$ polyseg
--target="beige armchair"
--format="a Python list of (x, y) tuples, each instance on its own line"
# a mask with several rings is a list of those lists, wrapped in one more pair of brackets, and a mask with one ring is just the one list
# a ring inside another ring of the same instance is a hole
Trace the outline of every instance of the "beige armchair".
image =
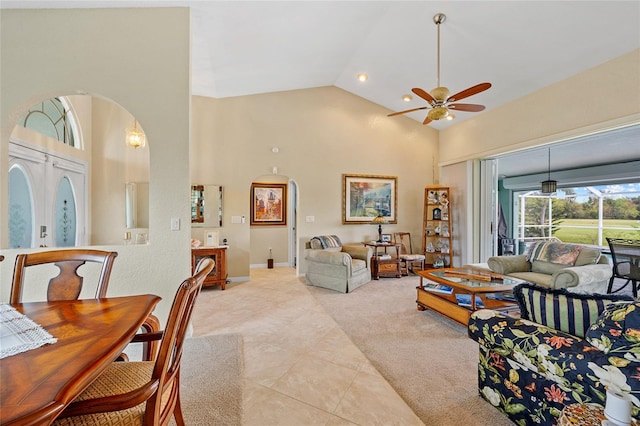
[(306, 276), (306, 284), (347, 293), (371, 281), (371, 259), (373, 252), (371, 248), (362, 246), (343, 246), (337, 235), (313, 237), (306, 245), (305, 259), (307, 267)]

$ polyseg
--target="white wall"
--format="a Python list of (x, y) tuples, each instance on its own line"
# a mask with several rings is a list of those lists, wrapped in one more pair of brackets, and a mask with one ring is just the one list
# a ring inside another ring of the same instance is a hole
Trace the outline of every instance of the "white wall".
[[(156, 310), (160, 318), (165, 318), (177, 285), (190, 274), (189, 144), (190, 134), (190, 12), (187, 8), (130, 9), (3, 10), (0, 19), (0, 112), (0, 205), (7, 206), (8, 190), (7, 186), (8, 138), (17, 120), (32, 104), (54, 96), (84, 93), (102, 96), (118, 103), (138, 118), (148, 137), (150, 153), (150, 232), (153, 238), (148, 246), (103, 246), (120, 252), (112, 274), (109, 295), (152, 293), (162, 296), (163, 300)], [(0, 265), (0, 300), (7, 301), (16, 250), (1, 250), (6, 259)], [(7, 208), (0, 210), (0, 247), (7, 247)], [(172, 217), (180, 218), (183, 225), (181, 231), (170, 231), (169, 223)]]

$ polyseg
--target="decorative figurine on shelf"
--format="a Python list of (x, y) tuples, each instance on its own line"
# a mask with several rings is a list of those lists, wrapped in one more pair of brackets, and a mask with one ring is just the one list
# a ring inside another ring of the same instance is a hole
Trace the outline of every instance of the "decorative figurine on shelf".
[(444, 261), (441, 256), (436, 256), (433, 265), (434, 268), (443, 268), (444, 266)]
[(432, 243), (430, 242), (429, 242), (426, 248), (426, 252), (432, 253), (435, 252), (435, 249)]
[(441, 209), (436, 207), (437, 208), (433, 209), (432, 216), (433, 214), (433, 220), (441, 220)]
[(440, 226), (436, 226), (435, 231), (435, 235), (440, 235), (441, 230)]
[(436, 203), (438, 198), (436, 192), (433, 190), (429, 190), (428, 195), (428, 203), (433, 204), (435, 204)]
[(449, 237), (449, 231), (445, 228), (442, 232), (442, 236), (445, 237)]
[(442, 192), (439, 197), (439, 202), (443, 207), (445, 209), (449, 208), (448, 207), (449, 202), (447, 192)]

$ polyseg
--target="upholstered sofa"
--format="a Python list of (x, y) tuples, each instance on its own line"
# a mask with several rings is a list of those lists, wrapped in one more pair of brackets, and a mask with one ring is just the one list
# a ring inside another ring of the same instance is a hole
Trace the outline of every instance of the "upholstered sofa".
[(492, 271), (545, 287), (555, 289), (565, 288), (574, 293), (606, 293), (609, 280), (612, 275), (612, 268), (607, 257), (601, 254), (599, 249), (591, 247), (554, 241), (544, 241), (533, 244), (526, 254), (513, 256), (494, 256), (489, 258), (487, 264)]
[(546, 289), (526, 283), (515, 287), (514, 292), (522, 311), (522, 318), (518, 319), (492, 310), (480, 310), (472, 313), (468, 326), (469, 336), (479, 343), (478, 386), (480, 395), (518, 425), (556, 425), (565, 405), (579, 402), (605, 405), (606, 388), (629, 394), (633, 402), (632, 415), (639, 419), (640, 369), (640, 302), (634, 302), (632, 297), (621, 295), (583, 295), (560, 290)]
[(373, 252), (370, 247), (344, 245), (336, 235), (315, 236), (306, 244), (305, 257), (307, 269), (306, 274), (306, 284), (321, 287), (345, 293), (350, 292), (371, 281), (371, 259)]

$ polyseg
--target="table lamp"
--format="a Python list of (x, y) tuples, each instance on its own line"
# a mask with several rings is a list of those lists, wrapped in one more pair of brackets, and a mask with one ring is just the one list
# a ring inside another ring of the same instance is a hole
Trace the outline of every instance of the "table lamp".
[(377, 215), (372, 222), (373, 224), (377, 224), (378, 226), (378, 231), (379, 237), (377, 242), (380, 243), (382, 242), (382, 224), (388, 223), (385, 217), (381, 215)]

